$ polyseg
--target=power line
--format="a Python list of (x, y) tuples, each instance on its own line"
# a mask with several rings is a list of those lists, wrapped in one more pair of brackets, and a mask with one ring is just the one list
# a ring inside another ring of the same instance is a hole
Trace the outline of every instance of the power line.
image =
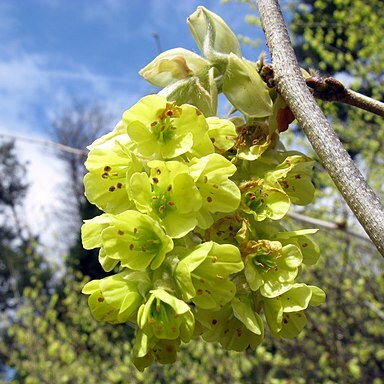
[[(306, 223), (327, 229), (332, 230), (337, 230), (342, 232), (348, 235), (359, 239), (369, 243), (373, 245), (372, 241), (366, 236), (346, 228), (337, 223), (323, 220), (307, 216), (297, 213), (287, 213), (287, 216), (295, 220), (301, 221)], [(3, 133), (0, 133), (0, 137), (3, 138), (14, 140), (24, 141), (30, 143), (34, 143), (48, 146), (53, 147), (61, 151), (74, 154), (81, 156), (86, 156), (88, 153), (88, 151), (80, 149), (75, 148), (55, 142), (49, 140), (43, 139), (30, 138), (19, 135)]]
[(62, 151), (66, 152), (83, 156), (88, 154), (88, 151), (80, 149), (75, 148), (45, 139), (39, 139), (26, 137), (19, 135), (3, 133), (0, 133), (0, 137), (2, 138), (14, 140), (24, 141), (30, 143), (34, 143), (48, 146), (53, 147)]

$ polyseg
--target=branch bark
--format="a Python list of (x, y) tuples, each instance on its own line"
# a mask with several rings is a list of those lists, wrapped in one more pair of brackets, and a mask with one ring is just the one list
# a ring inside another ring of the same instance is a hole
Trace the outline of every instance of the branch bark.
[(375, 114), (384, 118), (384, 103), (361, 94), (345, 87), (341, 82), (334, 78), (330, 77), (325, 78), (317, 77), (310, 77), (306, 79), (306, 84), (314, 90), (313, 97), (328, 101), (334, 101), (354, 106)]
[(301, 74), (299, 66), (291, 44), (279, 5), (278, 0), (256, 0), (257, 6), (271, 55), (277, 91), (281, 94), (295, 116), (318, 156), (347, 203), (381, 254), (384, 256), (384, 207), (366, 181), (342, 145), (308, 88)]

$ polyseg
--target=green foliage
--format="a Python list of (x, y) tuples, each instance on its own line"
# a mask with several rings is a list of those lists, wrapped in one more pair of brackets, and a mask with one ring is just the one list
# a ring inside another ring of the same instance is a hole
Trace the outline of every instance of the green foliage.
[(369, 81), (378, 82), (374, 75), (382, 77), (383, 50), (384, 46), (382, 35), (384, 4), (379, 0), (372, 0), (368, 1), (362, 0), (331, 1), (327, 0), (291, 0), (293, 18), (291, 26), (292, 32), (298, 37), (296, 45), (299, 57), (310, 67), (317, 68), (331, 75), (337, 72), (347, 72), (367, 82)]
[[(384, 27), (384, 3), (380, 0), (351, 0), (345, 1), (315, 0), (295, 1), (290, 1), (292, 16), (291, 29), (295, 37), (295, 50), (303, 67), (318, 69), (326, 75), (339, 75), (341, 80), (346, 79), (352, 89), (379, 100), (383, 100), (384, 70), (384, 42), (382, 36), (382, 31)], [(384, 128), (383, 119), (360, 110), (356, 110), (351, 107), (323, 102), (321, 105), (327, 115), (331, 117), (334, 129), (353, 158), (357, 160), (362, 160), (367, 178), (380, 197), (384, 197), (384, 191), (382, 185), (383, 169), (382, 165), (383, 160)]]
[(92, 318), (88, 310), (84, 310), (84, 298), (79, 296), (77, 292), (80, 288), (80, 284), (68, 278), (63, 293), (63, 298), (57, 295), (47, 296), (38, 287), (26, 290), (23, 296), (24, 302), (19, 307), (15, 323), (8, 329), (4, 340), (0, 345), (1, 354), (6, 356), (8, 365), (16, 367), (16, 374), (15, 383), (112, 383), (123, 382), (125, 376), (129, 374), (134, 375), (130, 370), (130, 363), (127, 355), (130, 351), (128, 327), (124, 329), (107, 327), (99, 327)]

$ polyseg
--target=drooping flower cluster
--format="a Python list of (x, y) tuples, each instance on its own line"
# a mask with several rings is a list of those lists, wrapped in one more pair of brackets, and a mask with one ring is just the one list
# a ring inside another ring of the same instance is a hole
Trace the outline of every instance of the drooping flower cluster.
[[(95, 141), (91, 146), (86, 165), (88, 172), (84, 179), (87, 199), (105, 213), (84, 223), (81, 231), (85, 249), (100, 248), (99, 260), (105, 271), (116, 273), (103, 279), (91, 281), (84, 286), (83, 293), (88, 294), (92, 314), (98, 320), (113, 323), (132, 323), (138, 329), (132, 359), (137, 368), (143, 370), (153, 362), (168, 363), (175, 361), (180, 344), (201, 336), (207, 342), (218, 341), (224, 348), (240, 351), (248, 347), (255, 348), (264, 338), (264, 321), (276, 337), (295, 337), (303, 328), (306, 321), (304, 310), (310, 305), (319, 305), (326, 296), (320, 288), (296, 282), (303, 264), (315, 264), (319, 256), (319, 249), (309, 236), (317, 230), (285, 231), (279, 220), (283, 219), (292, 204), (305, 205), (312, 201), (314, 190), (311, 180), (313, 161), (298, 152), (285, 151), (279, 142), (274, 91), (268, 89), (254, 65), (242, 58), (238, 42), (229, 27), (216, 15), (201, 6), (189, 20), (194, 37), (207, 59), (182, 49), (165, 52), (142, 70), (143, 77), (164, 88), (161, 94), (146, 96), (125, 112), (113, 131)], [(222, 119), (216, 116), (218, 83), (233, 106), (243, 113), (244, 118)]]

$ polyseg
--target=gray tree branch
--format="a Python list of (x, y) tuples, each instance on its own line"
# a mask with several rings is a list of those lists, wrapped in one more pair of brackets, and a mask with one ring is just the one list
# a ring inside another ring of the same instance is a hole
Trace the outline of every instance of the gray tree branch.
[(332, 77), (323, 78), (321, 77), (310, 77), (306, 79), (306, 84), (314, 90), (313, 97), (328, 101), (334, 101), (357, 107), (375, 114), (384, 118), (384, 103), (366, 96), (347, 88), (338, 80)]
[(257, 5), (269, 49), (271, 54), (277, 90), (285, 100), (305, 133), (318, 156), (347, 203), (381, 254), (384, 256), (384, 207), (366, 181), (342, 145), (307, 86), (301, 74), (299, 66), (290, 41), (287, 29), (282, 16), (278, 0), (256, 0)]

